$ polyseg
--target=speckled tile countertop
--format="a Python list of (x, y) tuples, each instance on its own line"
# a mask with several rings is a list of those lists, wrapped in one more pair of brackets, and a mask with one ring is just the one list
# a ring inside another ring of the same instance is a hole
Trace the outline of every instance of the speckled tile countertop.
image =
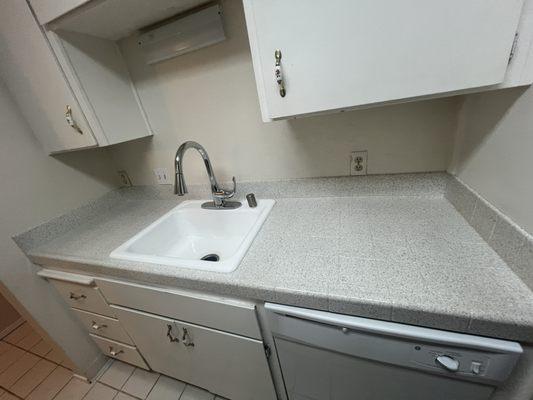
[[(14, 238), (32, 261), (46, 267), (197, 290), (318, 309), (347, 314), (533, 343), (533, 292), (519, 279), (443, 196), (447, 175), (438, 173), (354, 178), (312, 179), (241, 185), (241, 195), (254, 190), (258, 198), (276, 198), (276, 204), (239, 267), (232, 273), (225, 274), (110, 259), (110, 252), (184, 199), (170, 195), (170, 188), (129, 188), (116, 191), (100, 200)], [(193, 197), (207, 197), (200, 189)]]

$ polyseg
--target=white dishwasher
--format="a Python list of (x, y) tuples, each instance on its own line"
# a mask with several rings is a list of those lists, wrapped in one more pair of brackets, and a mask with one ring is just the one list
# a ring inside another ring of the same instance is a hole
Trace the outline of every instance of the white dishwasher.
[(490, 398), (492, 392), (508, 378), (522, 352), (522, 347), (515, 342), (444, 331), (300, 308), (267, 303), (265, 306), (269, 328), (273, 336), (287, 394), (290, 400), (478, 400)]

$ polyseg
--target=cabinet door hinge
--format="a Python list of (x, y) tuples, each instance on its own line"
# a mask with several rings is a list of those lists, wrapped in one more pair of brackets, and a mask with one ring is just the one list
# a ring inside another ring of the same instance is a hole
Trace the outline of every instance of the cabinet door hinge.
[(519, 36), (519, 32), (516, 32), (514, 38), (511, 50), (509, 57), (508, 63), (510, 63), (514, 56), (517, 48)]
[(271, 350), (269, 346), (268, 345), (264, 345), (264, 348), (265, 354), (268, 360), (271, 356)]

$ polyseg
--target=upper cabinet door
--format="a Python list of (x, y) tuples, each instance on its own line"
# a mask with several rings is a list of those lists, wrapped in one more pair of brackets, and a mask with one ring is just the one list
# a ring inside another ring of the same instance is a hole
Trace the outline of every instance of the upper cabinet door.
[[(332, 110), (341, 110), (367, 105), (456, 91), (497, 84), (503, 81), (522, 8), (522, 0), (325, 0), (268, 0), (244, 0), (246, 19), (263, 118), (267, 120)], [(275, 74), (276, 64), (275, 50), (281, 51), (280, 74), (286, 93), (282, 98)]]
[[(27, 3), (21, 0), (3, 0), (0, 16), (0, 73), (35, 135), (49, 153), (92, 147), (98, 145), (76, 100), (73, 95), (39, 26), (36, 22)], [(67, 116), (67, 106), (71, 108)]]
[(39, 22), (43, 25), (57, 18), (82, 5), (88, 2), (90, 0), (28, 0), (32, 7)]

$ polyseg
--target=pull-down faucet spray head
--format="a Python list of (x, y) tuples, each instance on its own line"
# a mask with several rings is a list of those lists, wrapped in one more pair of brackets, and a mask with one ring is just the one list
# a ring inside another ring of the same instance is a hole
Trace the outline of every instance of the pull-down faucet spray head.
[(182, 196), (188, 192), (183, 173), (183, 158), (186, 151), (190, 148), (196, 149), (202, 157), (210, 183), (213, 202), (209, 202), (202, 205), (203, 208), (227, 209), (240, 207), (241, 203), (228, 201), (228, 199), (234, 196), (236, 188), (235, 179), (233, 177), (233, 183), (234, 185), (232, 190), (223, 189), (218, 185), (207, 151), (199, 143), (192, 141), (185, 141), (178, 149), (175, 156), (175, 174), (174, 193), (180, 196)]

